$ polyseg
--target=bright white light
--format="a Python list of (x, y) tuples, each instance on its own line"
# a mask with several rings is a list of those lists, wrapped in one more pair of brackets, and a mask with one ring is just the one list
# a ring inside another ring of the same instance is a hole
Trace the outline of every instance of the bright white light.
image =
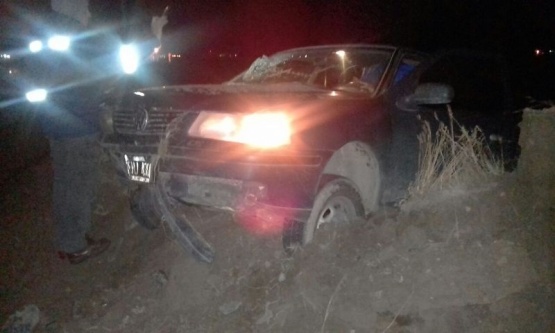
[(133, 74), (138, 69), (139, 63), (139, 53), (136, 47), (130, 44), (121, 45), (119, 54), (120, 58), (120, 62), (124, 73), (129, 74)]
[(36, 53), (41, 51), (43, 47), (43, 45), (41, 41), (37, 40), (33, 41), (29, 44), (29, 49), (32, 53)]
[(33, 103), (37, 103), (45, 101), (47, 97), (47, 91), (44, 89), (36, 89), (26, 93), (26, 97), (29, 102)]
[(346, 56), (346, 52), (344, 50), (340, 50), (335, 52), (337, 56), (338, 55), (340, 58), (344, 58)]
[(276, 148), (290, 143), (291, 132), (290, 121), (286, 114), (282, 113), (267, 112), (250, 114), (230, 114), (211, 112), (201, 112), (187, 133), (191, 136), (246, 144), (253, 147), (262, 148)]
[(139, 96), (144, 97), (145, 95), (143, 92), (137, 91), (135, 92), (134, 93), (134, 94)]
[(272, 148), (282, 146), (290, 143), (291, 130), (288, 117), (282, 113), (262, 113), (258, 114), (253, 114), (245, 116), (242, 120), (240, 130), (237, 136), (237, 141), (249, 144), (252, 146), (263, 148)]
[(67, 36), (58, 35), (51, 37), (48, 41), (48, 47), (53, 50), (56, 51), (66, 51), (69, 49), (70, 45), (70, 38)]
[(225, 140), (232, 140), (238, 127), (237, 119), (231, 115), (216, 113), (212, 113), (204, 119), (199, 127), (199, 132), (200, 136), (208, 138), (218, 139)]

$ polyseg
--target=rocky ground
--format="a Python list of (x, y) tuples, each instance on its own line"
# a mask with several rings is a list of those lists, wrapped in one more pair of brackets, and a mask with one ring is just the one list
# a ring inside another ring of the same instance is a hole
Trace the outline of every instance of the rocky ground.
[[(213, 264), (201, 264), (182, 251), (164, 226), (149, 232), (133, 222), (127, 205), (125, 192), (107, 165), (104, 171), (101, 198), (96, 209), (94, 236), (109, 236), (113, 243), (106, 254), (80, 265), (72, 266), (57, 257), (51, 243), (50, 196), (51, 171), (48, 160), (22, 172), (12, 182), (2, 186), (2, 212), (0, 254), (0, 324), (7, 322), (14, 313), (30, 313), (38, 322), (32, 332), (430, 332), (555, 332), (555, 226), (555, 188), (552, 173), (545, 174), (554, 164), (532, 163), (537, 156), (523, 154), (523, 160), (516, 172), (492, 178), (478, 186), (463, 189), (451, 188), (409, 202), (401, 209), (384, 209), (368, 219), (334, 230), (290, 256), (284, 255), (278, 235), (255, 235), (239, 226), (228, 213), (189, 207), (181, 212), (201, 227), (217, 252)], [(544, 172), (541, 181), (528, 175)]]

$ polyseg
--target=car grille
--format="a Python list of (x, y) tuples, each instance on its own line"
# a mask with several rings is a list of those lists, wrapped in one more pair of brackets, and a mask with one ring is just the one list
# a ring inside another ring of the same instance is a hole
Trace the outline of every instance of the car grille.
[(123, 134), (149, 135), (158, 134), (164, 134), (168, 124), (175, 118), (180, 115), (186, 113), (186, 111), (172, 108), (166, 108), (153, 107), (149, 108), (119, 108), (114, 112), (113, 121), (115, 132)]

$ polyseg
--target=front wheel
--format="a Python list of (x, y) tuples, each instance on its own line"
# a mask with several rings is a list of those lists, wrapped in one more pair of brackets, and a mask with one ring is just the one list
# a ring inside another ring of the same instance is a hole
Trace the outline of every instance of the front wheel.
[(347, 179), (337, 179), (326, 184), (318, 194), (308, 221), (304, 224), (303, 239), (303, 244), (307, 244), (315, 237), (322, 240), (332, 238), (336, 228), (346, 225), (359, 219), (365, 216), (364, 209), (360, 195), (354, 186)]
[(130, 200), (129, 198), (131, 212), (134, 219), (138, 224), (147, 229), (154, 230), (160, 226), (162, 219), (162, 214), (159, 208), (158, 208), (156, 199), (152, 189), (147, 186), (138, 186), (140, 187), (130, 193)]

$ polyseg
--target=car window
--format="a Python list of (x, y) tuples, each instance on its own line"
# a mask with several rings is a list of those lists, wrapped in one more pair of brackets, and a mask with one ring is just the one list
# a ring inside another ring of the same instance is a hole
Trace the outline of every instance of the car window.
[(423, 73), (420, 79), (420, 83), (429, 83), (429, 82), (450, 84), (453, 87), (455, 94), (452, 104), (453, 108), (472, 110), (488, 113), (496, 112), (503, 108), (504, 104), (504, 86), (502, 69), (499, 62), (493, 57), (472, 56), (447, 56), (443, 57), (432, 65), (428, 70)]
[(373, 93), (378, 84), (384, 75), (384, 71), (391, 59), (393, 51), (388, 49), (357, 48), (349, 49), (327, 48), (323, 49), (316, 49), (296, 50), (277, 54), (271, 57), (261, 57), (252, 64), (249, 69), (232, 82), (237, 83), (288, 83), (295, 82), (328, 89), (344, 88), (349, 90)]
[(385, 93), (391, 89), (395, 91), (389, 92), (396, 96), (411, 87), (403, 83), (413, 74), (415, 74), (417, 69), (419, 69), (421, 64), (428, 58), (424, 54), (404, 53), (401, 57), (395, 64), (390, 72), (392, 73), (386, 77), (380, 93)]
[(411, 73), (412, 73), (417, 66), (421, 63), (421, 59), (415, 57), (411, 55), (405, 55), (401, 60), (399, 65), (396, 70), (394, 77), (393, 83), (394, 85), (398, 83), (405, 78)]

